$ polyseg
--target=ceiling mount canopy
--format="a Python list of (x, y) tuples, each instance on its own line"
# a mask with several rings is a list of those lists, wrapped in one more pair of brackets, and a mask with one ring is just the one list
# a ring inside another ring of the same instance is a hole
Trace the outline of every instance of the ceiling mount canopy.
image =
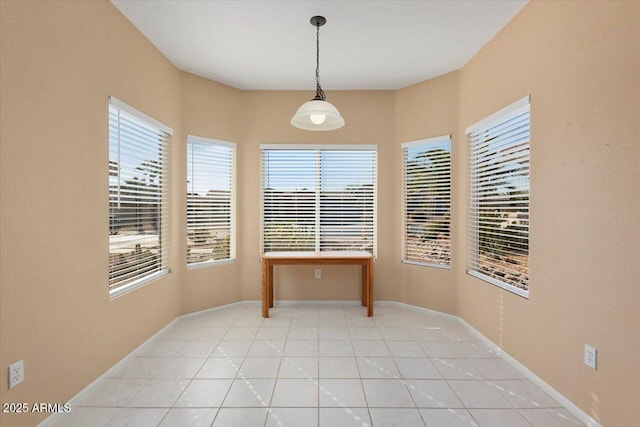
[(345, 123), (337, 108), (327, 101), (325, 94), (320, 85), (319, 66), (319, 33), (320, 27), (326, 23), (326, 19), (322, 16), (315, 16), (310, 19), (310, 23), (316, 27), (316, 93), (313, 99), (303, 104), (297, 111), (291, 120), (291, 124), (295, 127), (305, 130), (322, 131), (334, 130), (342, 127)]

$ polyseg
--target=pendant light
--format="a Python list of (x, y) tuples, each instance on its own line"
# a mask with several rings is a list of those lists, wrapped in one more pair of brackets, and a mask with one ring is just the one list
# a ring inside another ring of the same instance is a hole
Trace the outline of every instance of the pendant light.
[(336, 107), (326, 100), (325, 94), (320, 85), (319, 68), (319, 33), (320, 27), (326, 23), (326, 19), (321, 16), (315, 16), (310, 19), (310, 23), (316, 27), (316, 94), (314, 98), (301, 106), (291, 120), (293, 126), (304, 130), (321, 131), (335, 130), (344, 126), (345, 122)]

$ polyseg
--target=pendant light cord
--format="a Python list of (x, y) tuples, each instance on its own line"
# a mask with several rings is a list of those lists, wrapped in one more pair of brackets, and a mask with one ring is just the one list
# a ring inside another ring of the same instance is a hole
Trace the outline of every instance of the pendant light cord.
[(320, 100), (325, 101), (325, 94), (320, 85), (319, 62), (319, 51), (320, 47), (319, 42), (319, 36), (320, 24), (315, 25), (317, 29), (316, 50), (316, 95), (314, 100)]

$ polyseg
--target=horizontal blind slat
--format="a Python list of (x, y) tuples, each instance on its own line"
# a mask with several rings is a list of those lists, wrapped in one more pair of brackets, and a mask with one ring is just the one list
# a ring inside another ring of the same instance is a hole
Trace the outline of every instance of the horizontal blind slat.
[(263, 251), (301, 250), (340, 250), (361, 249), (373, 251), (375, 247), (373, 240), (375, 219), (375, 151), (346, 149), (316, 148), (302, 149), (298, 148), (288, 149), (283, 145), (275, 149), (262, 147), (262, 203)]
[(528, 295), (529, 197), (529, 149), (530, 115), (528, 105), (523, 107), (520, 103), (516, 112), (510, 112), (502, 119), (496, 115), (492, 115), (491, 124), (483, 128), (476, 127), (473, 132), (468, 134), (470, 167), (470, 198), (468, 219), (469, 227), (469, 251), (468, 268), (505, 284), (507, 289), (514, 287)]
[(450, 218), (451, 176), (450, 165), (451, 147), (450, 136), (419, 141), (415, 141), (410, 144), (403, 144), (404, 182), (403, 194), (404, 200), (403, 208), (404, 216), (404, 244), (403, 257), (405, 261), (418, 263), (433, 266), (450, 266)]
[(233, 248), (235, 238), (233, 229), (234, 213), (234, 191), (235, 144), (229, 142), (216, 140), (188, 135), (187, 140), (187, 265), (211, 261), (231, 260), (235, 255)]
[(170, 128), (158, 129), (156, 125), (145, 122), (146, 115), (141, 118), (122, 110), (112, 103), (109, 107), (109, 282), (108, 289), (112, 291), (156, 272), (165, 269), (170, 251), (164, 236), (168, 235), (169, 217), (167, 186), (170, 180), (168, 151), (169, 135), (165, 130)]

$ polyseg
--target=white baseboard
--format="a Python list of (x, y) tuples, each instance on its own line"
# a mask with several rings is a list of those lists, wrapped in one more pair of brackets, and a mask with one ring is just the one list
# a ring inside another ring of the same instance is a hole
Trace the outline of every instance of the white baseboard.
[(602, 425), (552, 387), (521, 363), (479, 332), (465, 321), (459, 317), (459, 322), (475, 335), (486, 345), (499, 355), (526, 377), (554, 399), (577, 418), (583, 422), (589, 427), (602, 427)]
[(539, 387), (577, 418), (589, 427), (602, 427), (602, 425), (569, 400), (522, 364), (470, 325), (464, 320), (458, 316), (440, 312), (399, 302), (391, 301), (387, 303), (405, 308), (417, 310), (433, 315), (437, 315), (457, 320), (460, 324), (466, 328), (493, 351), (499, 355), (527, 378)]
[[(237, 305), (241, 305), (246, 303), (241, 301), (192, 313), (187, 314), (177, 317), (161, 329), (113, 366), (78, 393), (68, 401), (72, 408), (76, 407), (80, 402), (84, 400), (97, 385), (101, 381), (108, 378), (140, 353), (149, 342), (160, 336), (166, 331), (182, 319), (191, 317), (206, 313), (214, 312)], [(38, 424), (38, 427), (51, 427), (63, 417), (64, 413), (54, 413)]]
[(397, 306), (412, 310), (417, 311), (423, 312), (432, 315), (453, 320), (461, 320), (458, 316), (434, 310), (421, 307), (415, 306), (409, 304), (393, 301), (380, 301), (379, 304), (382, 305), (390, 305)]
[[(227, 309), (233, 306), (251, 304), (255, 301), (239, 301), (237, 302), (231, 303), (220, 306), (207, 309), (201, 310), (183, 315), (177, 317), (175, 320), (185, 319), (188, 318), (204, 314), (222, 310), (223, 309)], [(258, 300), (254, 302), (259, 302)]]
[[(522, 364), (458, 316), (408, 304), (394, 301), (376, 301), (374, 305), (379, 306), (392, 305), (458, 321), (481, 341), (554, 399), (573, 415), (589, 427), (601, 427), (603, 426)], [(238, 305), (261, 305), (261, 301), (240, 301), (183, 315), (176, 318), (126, 356), (85, 388), (68, 401), (72, 408), (78, 405), (93, 389), (102, 380), (109, 377), (129, 361), (137, 356), (148, 343), (162, 334), (181, 319), (218, 311)], [(353, 306), (360, 305), (362, 301), (298, 301), (280, 300), (275, 302), (276, 306), (284, 307), (298, 305), (336, 305)], [(41, 422), (37, 427), (50, 427), (60, 420), (64, 413), (54, 413)]]
[(275, 300), (274, 303), (274, 307), (279, 307), (277, 306), (286, 307), (298, 305), (329, 305), (352, 306), (359, 306), (362, 302), (359, 300), (335, 300), (337, 301), (329, 300), (316, 300), (318, 301), (306, 300), (299, 301), (293, 300)]
[[(128, 362), (137, 356), (148, 343), (162, 334), (176, 323), (181, 317), (177, 317), (144, 342), (100, 376), (73, 397), (68, 402), (73, 409), (90, 394), (100, 381), (109, 377), (116, 372)], [(64, 413), (54, 413), (38, 424), (38, 427), (48, 427), (52, 426), (61, 419)]]

